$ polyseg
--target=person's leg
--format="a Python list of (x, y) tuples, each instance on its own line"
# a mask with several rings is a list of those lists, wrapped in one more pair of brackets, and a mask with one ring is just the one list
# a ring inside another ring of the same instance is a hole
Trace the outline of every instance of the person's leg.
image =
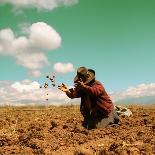
[(82, 125), (84, 128), (88, 128), (88, 124), (89, 120), (88, 122), (88, 117), (84, 117), (84, 119), (82, 123)]
[(121, 122), (120, 118), (117, 113), (115, 109), (113, 109), (114, 121), (113, 123), (116, 124), (121, 124)]
[(109, 125), (110, 124), (119, 124), (120, 126), (121, 122), (120, 119), (114, 108), (112, 110), (108, 115), (109, 116), (104, 117), (97, 122), (96, 124), (96, 128), (103, 128)]
[(119, 117), (114, 109), (107, 115), (96, 115), (98, 114), (94, 115), (85, 117), (84, 118), (83, 126), (87, 129), (102, 128), (103, 128), (109, 125), (110, 124), (118, 124), (120, 121)]
[(109, 125), (109, 124), (114, 122), (114, 118), (113, 111), (111, 111), (108, 116), (103, 118), (99, 121), (96, 123), (96, 128), (103, 128)]
[(95, 127), (95, 122), (94, 118), (93, 118), (89, 116), (90, 117), (84, 117), (84, 122), (83, 120), (82, 126), (87, 129), (94, 129)]

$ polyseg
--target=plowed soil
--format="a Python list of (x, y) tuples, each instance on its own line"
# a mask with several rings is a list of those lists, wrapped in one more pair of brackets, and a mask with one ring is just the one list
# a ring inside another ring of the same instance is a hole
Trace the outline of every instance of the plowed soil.
[(83, 119), (79, 111), (79, 106), (57, 107), (26, 107), (22, 108), (12, 107), (4, 107), (0, 108), (0, 155), (8, 155), (12, 154), (27, 155), (35, 154), (42, 155), (105, 155), (151, 155), (155, 154), (155, 105), (149, 106), (139, 106), (134, 105), (128, 106), (133, 113), (133, 115), (129, 117), (121, 117), (122, 123), (120, 126), (110, 126), (106, 128), (102, 129), (98, 129), (88, 130), (82, 127), (81, 123)]

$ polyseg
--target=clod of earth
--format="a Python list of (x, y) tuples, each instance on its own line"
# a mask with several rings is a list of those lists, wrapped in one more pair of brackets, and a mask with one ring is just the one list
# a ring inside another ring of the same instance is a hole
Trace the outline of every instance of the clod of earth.
[(56, 122), (52, 120), (51, 123), (51, 127), (50, 128), (51, 130), (56, 127), (57, 127), (57, 123)]
[(53, 82), (54, 82), (54, 79), (50, 78), (50, 81)]

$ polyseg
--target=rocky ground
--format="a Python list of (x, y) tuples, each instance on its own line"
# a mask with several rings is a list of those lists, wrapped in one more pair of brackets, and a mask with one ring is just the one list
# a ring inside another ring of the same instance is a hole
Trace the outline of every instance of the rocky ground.
[(122, 125), (113, 127), (109, 127), (102, 129), (98, 129), (88, 130), (84, 129), (81, 125), (82, 117), (79, 111), (79, 106), (57, 107), (26, 107), (22, 108), (8, 107), (4, 107), (0, 108), (0, 155), (7, 155), (14, 154), (29, 155), (33, 154), (44, 155), (129, 155), (151, 155), (155, 154), (155, 105), (149, 106), (135, 106), (128, 106), (133, 113), (132, 117), (121, 117), (122, 121)]

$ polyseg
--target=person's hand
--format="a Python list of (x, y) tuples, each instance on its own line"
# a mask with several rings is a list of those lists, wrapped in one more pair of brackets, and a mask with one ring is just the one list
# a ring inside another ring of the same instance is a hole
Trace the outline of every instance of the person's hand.
[(74, 86), (75, 86), (76, 89), (82, 89), (86, 86), (85, 85), (82, 80), (81, 78), (80, 80), (76, 82)]
[(69, 90), (65, 84), (63, 82), (62, 84), (58, 86), (58, 90), (59, 89), (64, 92), (68, 92)]

